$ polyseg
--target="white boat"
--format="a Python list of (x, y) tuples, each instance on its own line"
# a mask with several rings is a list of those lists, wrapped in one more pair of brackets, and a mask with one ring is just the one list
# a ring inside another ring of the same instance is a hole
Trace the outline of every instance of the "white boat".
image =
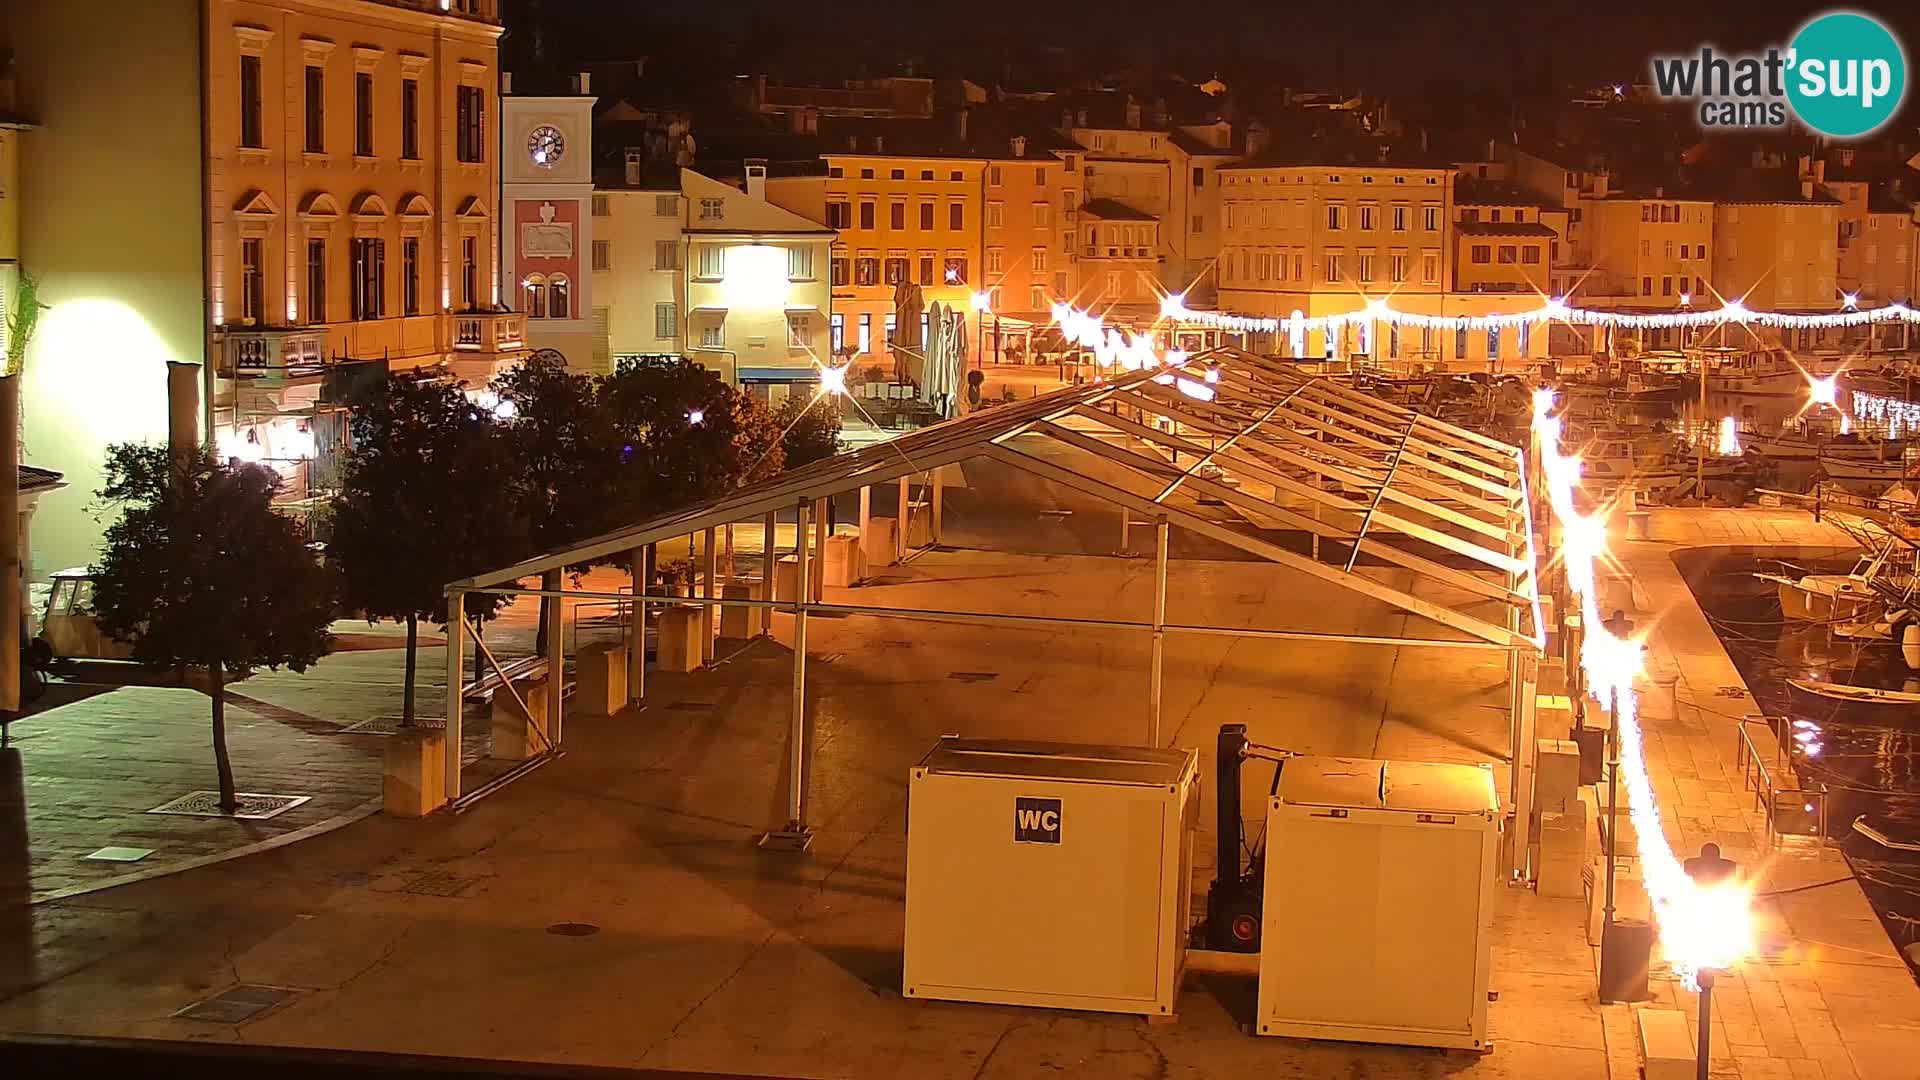
[(1787, 683), (1795, 691), (1827, 700), (1856, 705), (1912, 707), (1920, 704), (1920, 692), (1887, 690), (1879, 688), (1793, 679)]
[(1808, 382), (1807, 375), (1788, 352), (1781, 348), (1752, 350), (1723, 356), (1707, 376), (1708, 391), (1722, 394), (1754, 396), (1791, 396), (1803, 392)]
[(1783, 615), (1790, 620), (1822, 622), (1862, 622), (1885, 603), (1870, 583), (1871, 578), (1878, 570), (1877, 559), (1864, 556), (1849, 574), (1810, 574), (1797, 577), (1775, 573), (1754, 573), (1755, 578), (1776, 583)]
[(1744, 441), (1748, 452), (1771, 461), (1812, 463), (1823, 456), (1856, 461), (1899, 460), (1906, 444), (1855, 432), (1842, 433), (1834, 420), (1823, 417), (1804, 419), (1772, 434), (1761, 436), (1747, 436)]
[(1823, 452), (1817, 458), (1820, 468), (1828, 478), (1836, 481), (1867, 482), (1891, 485), (1906, 477), (1908, 470), (1906, 462), (1899, 458), (1884, 460), (1844, 457)]

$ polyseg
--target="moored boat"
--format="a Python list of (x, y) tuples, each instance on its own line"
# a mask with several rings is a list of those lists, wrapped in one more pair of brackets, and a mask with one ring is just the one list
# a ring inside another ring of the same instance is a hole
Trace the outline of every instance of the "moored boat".
[(1787, 685), (1797, 693), (1828, 702), (1862, 706), (1911, 708), (1920, 704), (1920, 692), (1905, 690), (1895, 690), (1846, 684), (1840, 684), (1790, 678)]

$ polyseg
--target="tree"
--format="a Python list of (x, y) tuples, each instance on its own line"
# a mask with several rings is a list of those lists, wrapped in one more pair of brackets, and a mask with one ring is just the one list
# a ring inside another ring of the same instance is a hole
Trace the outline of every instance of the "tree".
[(775, 415), (775, 420), (782, 431), (782, 444), (786, 468), (795, 468), (839, 454), (842, 427), (835, 396), (826, 394), (809, 397), (790, 394)]
[(782, 467), (779, 430), (771, 413), (756, 400), (733, 390), (714, 372), (690, 361), (676, 358), (626, 361), (600, 383), (600, 397), (619, 436), (626, 465), (639, 473), (648, 511), (671, 509), (777, 473)]
[(95, 614), (104, 632), (131, 645), (132, 659), (158, 670), (204, 668), (208, 674), (213, 737), (222, 809), (230, 813), (239, 808), (225, 736), (225, 684), (229, 675), (243, 675), (259, 667), (303, 671), (328, 651), (333, 604), (328, 572), (309, 550), (298, 523), (271, 508), (280, 479), (270, 468), (250, 464), (219, 465), (205, 448), (172, 452), (163, 447), (122, 444), (108, 448), (102, 502), (122, 508), (120, 519), (106, 530), (103, 554), (93, 570)]
[[(343, 605), (373, 621), (382, 617), (404, 622), (408, 631), (401, 724), (414, 724), (418, 620), (449, 623), (443, 587), (449, 582), (516, 561), (525, 554), (524, 532), (515, 500), (514, 466), (504, 432), (491, 413), (473, 404), (459, 387), (390, 375), (382, 392), (357, 405), (351, 421), (353, 444), (333, 506), (333, 528), (328, 548), (340, 570)], [(467, 593), (464, 613), (480, 622), (494, 617), (510, 598), (495, 594)]]

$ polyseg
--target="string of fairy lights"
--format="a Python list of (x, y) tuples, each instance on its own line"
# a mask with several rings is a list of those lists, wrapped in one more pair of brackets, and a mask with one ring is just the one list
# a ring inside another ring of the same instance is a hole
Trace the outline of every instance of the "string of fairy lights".
[(1232, 332), (1283, 333), (1320, 332), (1373, 323), (1451, 331), (1501, 329), (1555, 322), (1604, 328), (1649, 329), (1713, 327), (1728, 324), (1788, 329), (1846, 328), (1898, 322), (1920, 323), (1920, 311), (1899, 302), (1863, 308), (1854, 293), (1843, 296), (1843, 311), (1817, 313), (1749, 310), (1739, 299), (1726, 301), (1716, 307), (1665, 312), (1622, 312), (1574, 307), (1561, 298), (1549, 298), (1539, 305), (1523, 311), (1466, 315), (1437, 315), (1398, 309), (1385, 298), (1367, 298), (1361, 307), (1352, 311), (1309, 316), (1297, 310), (1287, 316), (1257, 316), (1187, 308), (1182, 294), (1172, 294), (1162, 299), (1160, 317), (1186, 325)]

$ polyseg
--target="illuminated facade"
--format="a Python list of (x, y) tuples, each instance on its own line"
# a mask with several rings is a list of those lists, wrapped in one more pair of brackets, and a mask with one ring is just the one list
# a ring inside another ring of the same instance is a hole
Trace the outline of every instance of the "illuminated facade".
[[(1364, 310), (1371, 299), (1391, 300), (1397, 309), (1425, 315), (1488, 315), (1536, 309), (1543, 301), (1538, 291), (1473, 290), (1456, 281), (1450, 259), (1458, 241), (1454, 224), (1456, 169), (1434, 165), (1351, 164), (1246, 162), (1221, 166), (1220, 308), (1237, 313), (1283, 319), (1296, 311), (1309, 318)], [(1482, 370), (1544, 359), (1546, 338), (1529, 328), (1444, 330), (1391, 327), (1364, 320), (1345, 324), (1335, 334), (1314, 330), (1262, 345), (1283, 356), (1357, 358), (1394, 367), (1425, 365)], [(1466, 240), (1469, 263), (1475, 246), (1487, 243), (1496, 261), (1502, 246), (1514, 246), (1517, 266), (1521, 244), (1539, 244), (1544, 254), (1551, 237), (1531, 235)], [(1492, 284), (1501, 265), (1495, 261), (1483, 280)]]
[[(46, 311), (25, 381), (26, 436), (37, 457), (84, 490), (96, 489), (107, 444), (165, 438), (167, 361), (203, 365), (203, 430), (220, 453), (274, 464), (294, 500), (327, 485), (345, 429), (336, 402), (361, 378), (450, 361), (481, 375), (522, 354), (517, 314), (497, 310), (497, 0), (448, 0), (440, 5), (369, 0), (107, 0), (86, 4), (17, 4), (0, 7), (0, 44), (17, 52), (20, 102), (43, 126), (23, 141), (21, 263), (42, 280)], [(101, 529), (80, 500), (57, 500), (36, 524), (41, 567), (90, 561)], [(130, 122), (128, 102), (148, 104)]]
[(595, 236), (594, 293), (607, 308), (608, 351), (616, 365), (622, 357), (682, 354), (685, 346), (681, 314), (685, 309), (685, 266), (684, 215), (676, 172), (674, 181), (651, 186), (601, 187), (593, 193), (591, 206)]
[(684, 354), (721, 373), (727, 381), (777, 403), (796, 384), (817, 382), (820, 364), (828, 362), (834, 300), (829, 278), (834, 231), (767, 200), (765, 165), (748, 164), (743, 190), (685, 168), (679, 173), (684, 219), (680, 295), (685, 299), (675, 314), (681, 329)]
[(514, 307), (526, 317), (528, 348), (557, 350), (573, 369), (602, 373), (611, 369), (607, 343), (607, 312), (595, 299), (593, 271), (597, 220), (590, 211), (593, 188), (591, 144), (593, 99), (577, 81), (581, 93), (562, 96), (507, 95), (502, 98), (501, 181), (503, 235), (503, 280), (514, 283)]
[[(1232, 127), (1225, 120), (1206, 124), (1151, 129), (1077, 126), (1068, 129), (1074, 140), (1086, 149), (1084, 188), (1087, 201), (1108, 199), (1149, 215), (1158, 221), (1155, 270), (1163, 291), (1183, 293), (1193, 303), (1210, 302), (1219, 284), (1211, 272), (1221, 244), (1219, 169), (1237, 159)], [(1105, 270), (1090, 268), (1089, 284), (1104, 283)]]

